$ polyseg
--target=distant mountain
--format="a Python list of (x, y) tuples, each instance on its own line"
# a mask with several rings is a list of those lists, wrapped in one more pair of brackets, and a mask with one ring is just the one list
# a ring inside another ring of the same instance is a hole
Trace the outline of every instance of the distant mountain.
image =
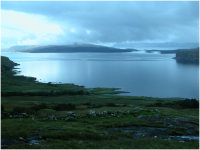
[(164, 43), (122, 43), (114, 44), (113, 47), (118, 48), (129, 48), (140, 49), (157, 50), (172, 50), (181, 49), (194, 48), (199, 47), (199, 43), (180, 43), (170, 42), (166, 42)]
[(21, 46), (13, 46), (7, 49), (10, 50), (18, 50), (22, 49), (31, 48), (35, 47), (37, 45), (21, 45), (23, 46), (19, 45)]
[(10, 48), (6, 51), (24, 52), (35, 53), (66, 53), (83, 52), (95, 52), (104, 53), (121, 52), (128, 52), (137, 51), (134, 49), (121, 49), (110, 47), (103, 46), (99, 45), (87, 44), (80, 44), (74, 43), (76, 44), (68, 45), (56, 45), (38, 46), (34, 45), (30, 46), (14, 46)]

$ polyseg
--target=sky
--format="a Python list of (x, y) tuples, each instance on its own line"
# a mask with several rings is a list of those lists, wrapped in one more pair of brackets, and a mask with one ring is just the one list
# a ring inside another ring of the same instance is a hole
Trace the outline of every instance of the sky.
[(1, 48), (7, 48), (16, 45), (66, 45), (76, 43), (85, 43), (109, 46), (120, 43), (138, 43), (145, 42), (149, 43), (176, 42), (180, 43), (191, 42), (199, 42), (199, 1), (84, 1), (86, 2), (80, 1), (1, 1)]

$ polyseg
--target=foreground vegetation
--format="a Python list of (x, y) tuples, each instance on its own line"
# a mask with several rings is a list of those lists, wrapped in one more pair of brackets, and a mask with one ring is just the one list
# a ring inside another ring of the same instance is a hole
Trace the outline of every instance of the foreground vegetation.
[[(167, 140), (164, 138), (159, 138), (155, 136), (151, 137), (145, 137), (133, 138), (133, 134), (138, 131), (133, 129), (131, 133), (120, 130), (107, 130), (113, 128), (120, 128), (132, 126), (139, 127), (146, 127), (165, 128), (171, 125), (164, 119), (168, 118), (181, 123), (174, 125), (173, 128), (162, 132), (171, 136), (182, 135), (189, 135), (184, 130), (191, 128), (192, 135), (198, 135), (199, 105), (195, 99), (182, 101), (181, 99), (173, 98), (164, 98), (142, 97), (131, 96), (109, 95), (103, 95), (120, 93), (113, 88), (98, 88), (90, 89), (70, 84), (62, 84), (42, 83), (36, 82), (34, 78), (27, 79), (27, 77), (16, 77), (12, 75), (16, 74), (11, 70), (15, 64), (8, 59), (3, 57), (1, 65), (2, 81), (2, 87), (1, 108), (2, 119), (1, 120), (1, 138), (10, 142), (4, 142), (3, 141), (2, 148), (17, 149), (105, 149), (181, 149), (199, 149), (199, 141), (188, 141), (182, 142), (175, 140)], [(157, 121), (150, 121), (146, 119), (140, 119), (143, 117), (149, 117), (150, 115), (154, 120), (157, 116)], [(31, 139), (37, 140), (31, 144)], [(183, 118), (185, 122), (182, 124)], [(164, 121), (159, 121), (163, 119)]]

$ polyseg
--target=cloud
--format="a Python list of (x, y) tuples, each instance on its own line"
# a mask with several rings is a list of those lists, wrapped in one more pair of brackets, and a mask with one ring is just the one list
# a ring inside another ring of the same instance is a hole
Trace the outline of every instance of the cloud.
[[(17, 14), (22, 13), (23, 22), (15, 20), (15, 22), (17, 29), (32, 33), (37, 37), (41, 38), (45, 35), (54, 35), (50, 41), (54, 40), (58, 44), (66, 44), (71, 42), (100, 43), (112, 43), (135, 42), (143, 42), (148, 41), (157, 42), (161, 41), (168, 42), (199, 42), (199, 1), (157, 1), (153, 2), (149, 1), (90, 1), (86, 2), (70, 1), (11, 1), (2, 1), (2, 11), (13, 11)], [(5, 27), (14, 27), (9, 25), (13, 23), (11, 21), (5, 24), (6, 20), (4, 12), (2, 22)]]
[[(56, 39), (55, 36), (57, 35), (64, 34), (62, 30), (59, 25), (55, 24), (52, 22), (48, 22), (48, 21), (47, 17), (40, 15), (29, 14), (20, 12), (6, 10), (2, 10), (1, 13), (1, 37), (2, 39), (6, 38), (15, 39), (14, 41), (21, 45), (20, 42), (24, 45), (33, 45), (41, 44), (44, 40), (46, 44), (47, 43), (56, 43)], [(8, 43), (11, 41), (7, 41)]]

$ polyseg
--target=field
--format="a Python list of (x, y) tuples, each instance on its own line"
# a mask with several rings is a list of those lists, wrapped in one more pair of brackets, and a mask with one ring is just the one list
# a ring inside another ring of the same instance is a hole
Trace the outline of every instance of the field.
[[(181, 136), (199, 136), (199, 103), (195, 100), (184, 100), (173, 98), (133, 97), (135, 96), (106, 95), (107, 94), (115, 94), (120, 93), (113, 88), (99, 88), (87, 89), (83, 87), (71, 84), (61, 84), (43, 83), (35, 82), (33, 77), (27, 80), (27, 77), (14, 77), (14, 72), (10, 70), (15, 66), (10, 60), (1, 57), (3, 63), (1, 65), (1, 74), (2, 85), (1, 93), (3, 93), (1, 99), (1, 148), (16, 149), (106, 149), (194, 149), (199, 149), (199, 141), (185, 139), (179, 140), (168, 137)], [(147, 129), (143, 127), (155, 129), (147, 134)], [(125, 129), (130, 127), (134, 127), (131, 129)], [(159, 129), (163, 129), (162, 133)], [(134, 136), (144, 134), (141, 136)], [(172, 128), (168, 126), (173, 126)]]

